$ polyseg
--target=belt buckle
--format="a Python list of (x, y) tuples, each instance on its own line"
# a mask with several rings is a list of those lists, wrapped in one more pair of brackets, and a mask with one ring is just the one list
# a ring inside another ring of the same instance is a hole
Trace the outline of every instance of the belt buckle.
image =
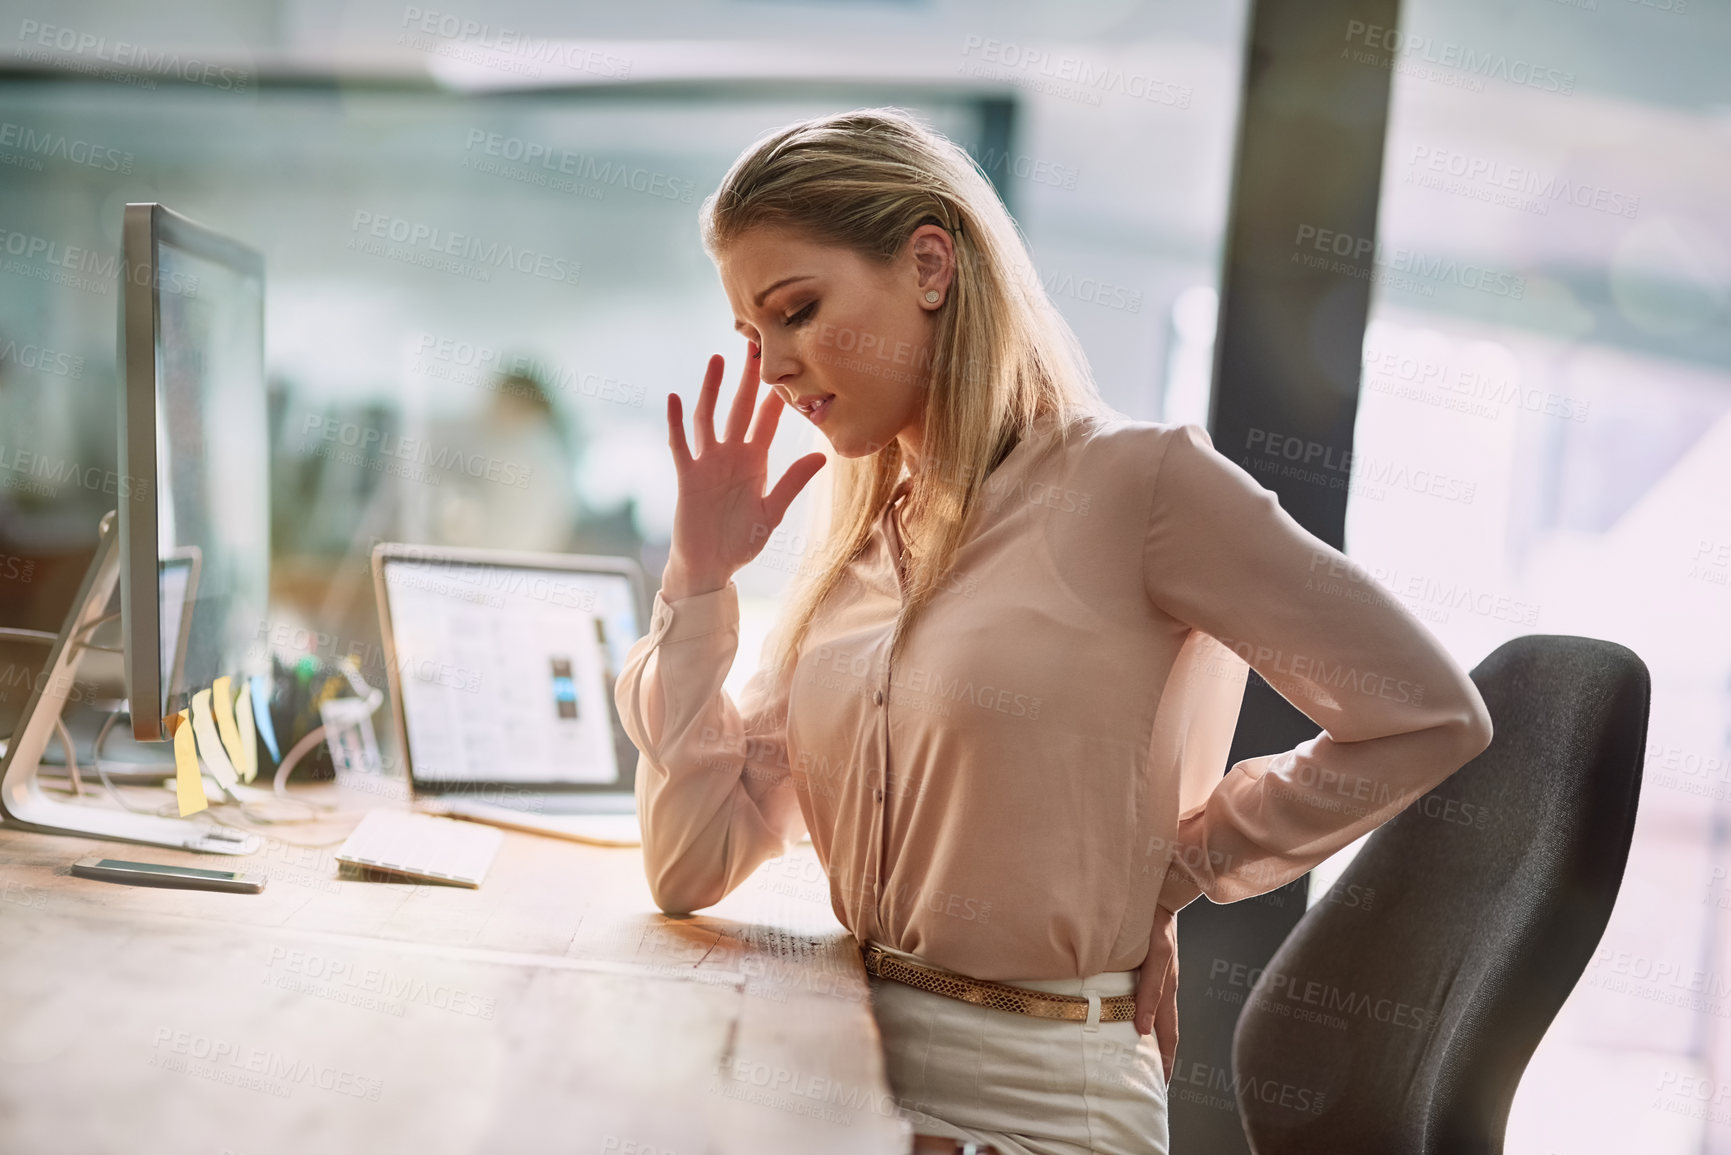
[(880, 968), (882, 959), (885, 953), (881, 947), (876, 944), (869, 943), (863, 945), (862, 952), (865, 970), (868, 974), (881, 977)]

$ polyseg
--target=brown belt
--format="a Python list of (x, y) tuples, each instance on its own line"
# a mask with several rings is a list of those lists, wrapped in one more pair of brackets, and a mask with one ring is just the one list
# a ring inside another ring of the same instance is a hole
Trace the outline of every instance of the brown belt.
[[(1085, 1022), (1088, 1018), (1090, 999), (1086, 997), (1044, 992), (978, 979), (908, 961), (890, 954), (876, 944), (862, 943), (860, 947), (867, 973), (972, 1004), (1042, 1018)], [(1129, 1021), (1134, 1018), (1135, 994), (1099, 997), (1101, 1022)]]

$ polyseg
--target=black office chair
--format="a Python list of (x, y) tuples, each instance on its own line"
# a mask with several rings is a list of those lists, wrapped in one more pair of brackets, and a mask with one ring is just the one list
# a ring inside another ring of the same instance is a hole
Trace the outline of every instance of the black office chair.
[(1576, 636), (1532, 635), (1502, 644), (1471, 672), (1493, 718), (1494, 740), (1483, 753), (1373, 834), (1331, 890), (1304, 915), (1253, 987), (1234, 1034), (1235, 1090), (1247, 1137), (1256, 1155), (1494, 1155), (1501, 1152), (1510, 1103), (1529, 1058), (1591, 958), (1618, 895), (1635, 821), (1650, 700), (1649, 671), (1635, 653), (1617, 644)]

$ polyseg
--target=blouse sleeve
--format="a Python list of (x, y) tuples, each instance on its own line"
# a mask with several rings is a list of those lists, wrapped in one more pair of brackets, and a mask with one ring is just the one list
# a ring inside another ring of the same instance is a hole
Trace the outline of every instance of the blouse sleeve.
[(724, 588), (667, 602), (656, 592), (649, 633), (632, 646), (614, 688), (623, 727), (640, 752), (635, 789), (642, 831), (645, 868), (654, 902), (665, 913), (687, 913), (719, 902), (765, 861), (781, 854), (806, 831), (788, 763), (786, 737), (788, 680), (763, 667), (743, 686), (737, 706), (723, 687), (738, 647), (738, 589), (731, 580)]
[(1169, 433), (1158, 465), (1144, 556), (1145, 590), (1158, 608), (1228, 647), (1324, 731), (1287, 752), (1241, 759), (1221, 778), (1218, 765), (1187, 764), (1179, 793), (1179, 823), (1159, 903), (1174, 912), (1204, 893), (1217, 904), (1249, 898), (1284, 885), (1398, 813), (1482, 751), (1492, 739), (1491, 719), (1476, 687), (1431, 632), (1357, 564), (1301, 527), (1251, 475), (1217, 451), (1202, 426), (1185, 423)]

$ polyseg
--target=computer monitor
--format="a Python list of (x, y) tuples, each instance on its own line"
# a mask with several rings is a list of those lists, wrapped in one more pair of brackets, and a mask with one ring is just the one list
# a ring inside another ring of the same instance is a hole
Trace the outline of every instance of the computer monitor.
[(258, 253), (151, 202), (125, 206), (122, 229), (120, 355), (123, 371), (117, 504), (101, 523), (96, 553), (0, 764), (0, 815), (22, 827), (229, 854), (255, 853), (260, 837), (193, 821), (67, 801), (41, 789), (40, 760), (57, 731), (73, 753), (60, 716), (78, 691), (76, 673), (120, 586), (125, 676), (134, 736), (147, 742), (170, 739), (169, 719), (219, 676), (246, 677), (263, 671), (264, 658), (250, 645), (268, 610), (268, 467), (263, 360), (263, 262)]
[(127, 691), (133, 734), (141, 742), (170, 739), (169, 719), (189, 704), (190, 695), (221, 677), (268, 673), (254, 640), (268, 612), (268, 461), (263, 346), (263, 260), (257, 252), (152, 202), (126, 205), (122, 238), (125, 261), (120, 474), (142, 480), (120, 504), (121, 606)]

